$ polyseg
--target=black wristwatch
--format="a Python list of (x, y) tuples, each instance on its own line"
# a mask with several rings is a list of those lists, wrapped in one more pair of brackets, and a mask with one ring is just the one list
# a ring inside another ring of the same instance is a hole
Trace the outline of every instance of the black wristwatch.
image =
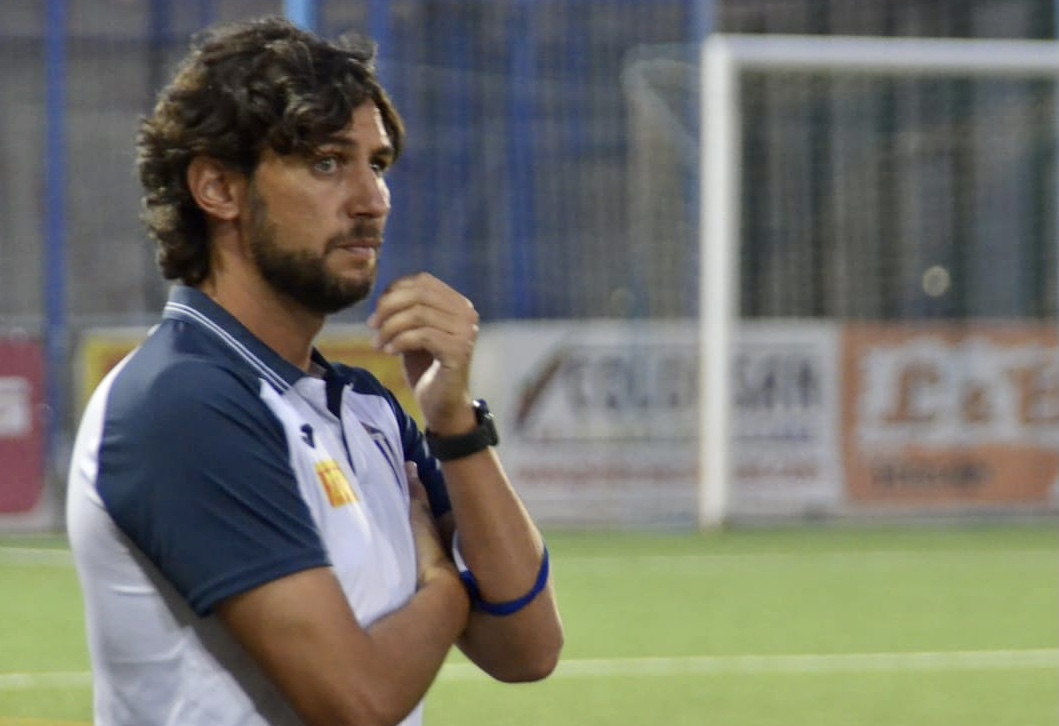
[(426, 433), (426, 438), (431, 454), (440, 461), (449, 461), (466, 457), (498, 444), (499, 440), (494, 418), (485, 401), (480, 399), (473, 402), (477, 425), (473, 430), (465, 434), (453, 436), (439, 436), (434, 434), (428, 429)]

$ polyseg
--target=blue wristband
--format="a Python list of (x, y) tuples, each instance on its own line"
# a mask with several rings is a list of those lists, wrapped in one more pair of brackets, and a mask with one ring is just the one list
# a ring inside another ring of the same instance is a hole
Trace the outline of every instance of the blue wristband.
[(482, 599), (476, 579), (469, 569), (465, 569), (460, 572), (460, 578), (467, 591), (474, 609), (496, 616), (507, 616), (518, 612), (532, 602), (535, 598), (546, 586), (549, 573), (549, 557), (546, 545), (543, 550), (542, 562), (535, 582), (529, 592), (517, 599), (501, 603), (490, 603)]

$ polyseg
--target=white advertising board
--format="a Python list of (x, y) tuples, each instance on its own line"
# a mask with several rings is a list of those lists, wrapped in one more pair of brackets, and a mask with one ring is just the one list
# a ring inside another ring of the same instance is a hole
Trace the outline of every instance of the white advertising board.
[[(551, 524), (691, 524), (695, 518), (698, 481), (698, 368), (697, 325), (692, 321), (638, 323), (621, 321), (566, 321), (489, 325), (481, 332), (475, 363), (475, 393), (488, 399), (501, 427), (501, 455), (523, 498), (541, 521)], [(733, 513), (790, 514), (834, 505), (842, 489), (838, 478), (836, 336), (830, 325), (747, 326), (740, 331), (733, 392), (737, 420), (733, 422), (734, 482), (731, 500)]]
[(795, 515), (831, 511), (841, 504), (844, 494), (840, 454), (840, 418), (839, 327), (825, 322), (790, 322), (744, 321), (738, 331), (733, 374), (732, 469), (733, 485), (729, 504), (732, 515)]

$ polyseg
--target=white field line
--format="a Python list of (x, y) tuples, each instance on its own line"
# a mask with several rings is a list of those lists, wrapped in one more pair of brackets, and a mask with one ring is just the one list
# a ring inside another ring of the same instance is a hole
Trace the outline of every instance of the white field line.
[[(625, 569), (632, 565), (659, 567), (703, 566), (748, 563), (786, 563), (794, 561), (832, 562), (836, 564), (847, 562), (859, 563), (877, 561), (886, 562), (914, 559), (972, 560), (981, 558), (996, 559), (1018, 559), (1030, 557), (1049, 557), (1059, 560), (1059, 553), (1045, 549), (1015, 549), (1011, 550), (970, 550), (934, 551), (900, 550), (833, 551), (787, 553), (766, 552), (760, 553), (700, 553), (673, 555), (594, 556), (590, 555), (554, 557), (554, 565), (562, 569), (593, 570)], [(73, 565), (72, 555), (67, 549), (0, 547), (0, 566), (47, 566), (64, 567)]]
[[(702, 675), (775, 675), (832, 674), (880, 672), (1059, 669), (1059, 649), (1035, 650), (951, 651), (935, 652), (780, 655), (765, 655), (586, 659), (562, 661), (551, 677), (560, 679), (579, 678)], [(460, 681), (488, 678), (471, 663), (452, 663), (445, 666), (438, 677), (444, 681)]]
[[(1059, 649), (1031, 649), (1025, 650), (950, 651), (929, 652), (775, 655), (577, 659), (561, 661), (551, 679), (704, 675), (788, 675), (894, 672), (1059, 669)], [(0, 691), (43, 689), (88, 688), (91, 684), (90, 672), (0, 673)], [(444, 666), (437, 678), (441, 681), (488, 680), (487, 676), (471, 663), (451, 663)]]
[(68, 549), (36, 548), (10, 547), (0, 547), (0, 566), (19, 566), (38, 567), (42, 566), (63, 567), (73, 567), (73, 560), (72, 555)]
[(1052, 558), (1059, 562), (1059, 552), (1043, 549), (1019, 549), (1015, 550), (929, 551), (905, 550), (837, 551), (783, 553), (773, 552), (664, 555), (590, 556), (553, 557), (555, 568), (595, 571), (604, 571), (615, 568), (626, 569), (633, 565), (666, 568), (721, 566), (748, 564), (783, 565), (800, 562), (843, 564), (888, 563), (904, 561), (979, 561), (983, 559), (1005, 560), (1042, 557)]
[(90, 687), (92, 682), (91, 675), (89, 671), (78, 671), (76, 672), (52, 672), (0, 673), (0, 691), (28, 690), (39, 689), (60, 689)]

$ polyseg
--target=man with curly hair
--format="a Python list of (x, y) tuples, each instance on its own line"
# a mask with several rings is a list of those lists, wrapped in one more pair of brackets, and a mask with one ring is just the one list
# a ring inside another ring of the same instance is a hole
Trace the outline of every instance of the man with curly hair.
[(543, 540), (510, 484), (493, 447), (499, 440), (487, 406), (470, 395), (469, 376), (479, 319), (470, 301), (426, 272), (396, 280), (382, 292), (368, 320), (376, 348), (399, 357), (426, 426), (423, 432), (386, 388), (367, 370), (329, 363), (312, 345), (327, 316), (366, 298), (372, 289), (391, 204), (385, 173), (399, 155), (405, 129), (374, 72), (372, 45), (357, 37), (331, 43), (275, 17), (215, 29), (199, 38), (141, 127), (138, 143), (146, 225), (157, 245), (160, 269), (174, 284), (160, 324), (99, 386), (85, 411), (72, 456), (67, 505), (69, 535), (83, 592), (94, 681), (95, 722), (101, 726), (295, 724), (420, 724), (424, 696), (453, 644), (493, 678), (510, 682), (543, 679), (556, 666), (563, 638)]

